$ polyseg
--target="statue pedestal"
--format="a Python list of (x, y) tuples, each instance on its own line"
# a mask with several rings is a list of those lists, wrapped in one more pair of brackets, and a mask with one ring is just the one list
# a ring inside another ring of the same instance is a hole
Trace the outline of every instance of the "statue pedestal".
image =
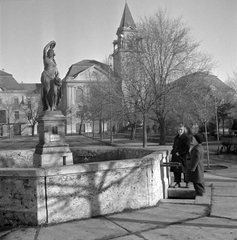
[(66, 121), (65, 116), (62, 115), (61, 111), (45, 111), (41, 112), (37, 120), (38, 120), (39, 143), (36, 146), (35, 152), (33, 158), (33, 167), (50, 167), (60, 165), (69, 165), (73, 164), (73, 160), (72, 153), (69, 148), (69, 145), (65, 141), (65, 123)]

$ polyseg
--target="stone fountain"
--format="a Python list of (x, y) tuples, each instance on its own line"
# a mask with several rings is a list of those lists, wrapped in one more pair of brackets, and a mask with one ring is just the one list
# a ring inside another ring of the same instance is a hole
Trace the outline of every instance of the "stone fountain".
[[(6, 163), (10, 158), (13, 167), (0, 168), (0, 226), (7, 225), (16, 225), (20, 224), (31, 225), (58, 223), (72, 220), (89, 218), (95, 216), (109, 214), (126, 210), (155, 206), (162, 199), (167, 197), (167, 191), (169, 183), (169, 171), (161, 166), (164, 162), (168, 162), (169, 154), (167, 150), (155, 152), (151, 150), (107, 147), (103, 154), (93, 151), (89, 152), (88, 149), (80, 149), (74, 152), (74, 157), (65, 139), (65, 118), (57, 108), (61, 97), (61, 84), (56, 67), (55, 61), (51, 61), (54, 56), (53, 49), (56, 43), (52, 41), (44, 48), (44, 59), (45, 69), (41, 75), (43, 111), (39, 114), (38, 123), (39, 141), (32, 156), (25, 161), (24, 167), (16, 168), (23, 165), (19, 161), (20, 151), (16, 152), (14, 156), (7, 158)], [(87, 156), (93, 156), (92, 162), (84, 160), (85, 151)], [(83, 158), (81, 163), (81, 155)]]

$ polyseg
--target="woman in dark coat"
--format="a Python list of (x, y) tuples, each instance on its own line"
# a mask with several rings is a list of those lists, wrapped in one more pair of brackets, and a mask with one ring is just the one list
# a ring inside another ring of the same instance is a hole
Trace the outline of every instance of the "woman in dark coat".
[(193, 182), (193, 185), (196, 192), (196, 195), (201, 196), (205, 193), (204, 176), (204, 162), (203, 164), (204, 150), (202, 144), (203, 140), (202, 136), (200, 134), (196, 134), (195, 136), (194, 134), (192, 141), (191, 140), (191, 145), (193, 145), (193, 147), (191, 151), (190, 161), (188, 162), (188, 166), (187, 177), (188, 181)]
[(181, 166), (179, 167), (171, 167), (170, 171), (174, 173), (174, 179), (175, 185), (172, 187), (181, 187), (180, 182), (181, 184), (181, 175), (183, 172), (184, 178), (184, 182), (186, 182), (186, 187), (188, 187), (188, 182), (186, 178), (187, 168), (187, 159), (189, 156), (190, 140), (189, 136), (185, 133), (185, 128), (183, 124), (179, 125), (177, 130), (178, 134), (175, 136), (174, 141), (173, 147), (171, 153), (172, 155), (171, 162), (177, 162), (181, 164)]

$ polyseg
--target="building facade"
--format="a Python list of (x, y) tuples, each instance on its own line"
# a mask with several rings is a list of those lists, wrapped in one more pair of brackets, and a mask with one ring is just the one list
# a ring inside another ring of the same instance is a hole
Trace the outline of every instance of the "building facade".
[(0, 136), (4, 137), (9, 137), (17, 135), (32, 135), (33, 130), (35, 134), (37, 129), (32, 129), (31, 119), (34, 115), (34, 109), (37, 111), (39, 104), (40, 88), (39, 84), (20, 84), (14, 79), (12, 75), (3, 71), (0, 71)]
[[(109, 65), (93, 60), (83, 60), (72, 65), (69, 69), (63, 81), (62, 88), (63, 95), (61, 103), (61, 107), (62, 113), (66, 116), (67, 122), (66, 129), (66, 133), (79, 133), (81, 128), (81, 132), (99, 132), (101, 127), (97, 116), (94, 122), (89, 110), (86, 101), (88, 104), (91, 85), (104, 82), (108, 82), (110, 77), (109, 74), (110, 72)], [(107, 131), (107, 122), (103, 122), (103, 131)]]
[[(63, 80), (63, 96), (62, 100), (61, 107), (63, 113), (66, 117), (67, 121), (66, 132), (69, 133), (78, 133), (81, 127), (82, 132), (98, 132), (102, 130), (106, 131), (111, 129), (112, 125), (108, 117), (101, 123), (97, 118), (94, 122), (91, 117), (89, 118), (85, 118), (82, 122), (81, 112), (82, 114), (83, 101), (89, 93), (89, 89), (91, 84), (95, 84), (98, 80), (110, 82), (112, 78), (119, 79), (121, 75), (121, 70), (123, 58), (128, 51), (128, 47), (126, 43), (126, 40), (129, 35), (136, 32), (136, 26), (133, 19), (130, 11), (126, 2), (122, 16), (121, 21), (116, 33), (117, 36), (117, 40), (113, 41), (113, 45), (114, 49), (113, 53), (109, 56), (108, 65), (94, 60), (83, 60), (79, 62), (74, 64), (70, 67), (68, 72)], [(110, 64), (110, 57), (114, 58), (112, 66)], [(115, 126), (115, 123), (112, 124)]]

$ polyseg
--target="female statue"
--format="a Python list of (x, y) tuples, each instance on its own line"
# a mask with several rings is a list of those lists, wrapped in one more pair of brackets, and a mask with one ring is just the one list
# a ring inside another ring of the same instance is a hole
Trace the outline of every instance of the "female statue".
[(43, 107), (43, 111), (53, 111), (57, 110), (57, 107), (61, 99), (62, 94), (61, 93), (62, 80), (59, 78), (59, 73), (58, 71), (56, 62), (54, 58), (55, 55), (54, 50), (56, 43), (55, 41), (50, 41), (45, 47), (43, 51), (44, 70), (41, 75), (41, 95)]

